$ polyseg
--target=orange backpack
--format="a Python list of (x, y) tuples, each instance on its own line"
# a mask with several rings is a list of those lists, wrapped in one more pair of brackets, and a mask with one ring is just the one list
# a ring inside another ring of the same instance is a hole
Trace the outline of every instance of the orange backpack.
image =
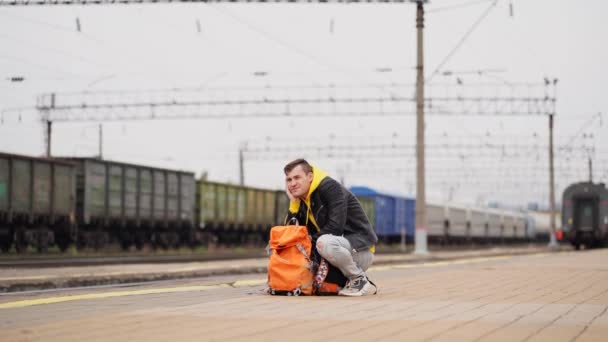
[(271, 253), (268, 264), (268, 293), (275, 295), (311, 295), (313, 292), (313, 273), (312, 269), (313, 265), (310, 258), (312, 246), (306, 226), (299, 226), (296, 220), (296, 225), (280, 226), (271, 227), (269, 246)]

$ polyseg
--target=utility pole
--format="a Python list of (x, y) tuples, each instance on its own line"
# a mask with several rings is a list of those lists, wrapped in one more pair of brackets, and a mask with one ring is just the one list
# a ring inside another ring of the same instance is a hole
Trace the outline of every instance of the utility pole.
[(46, 157), (49, 158), (51, 157), (51, 144), (52, 126), (52, 122), (47, 116), (46, 123), (46, 149)]
[(246, 143), (242, 143), (239, 149), (239, 184), (244, 187), (244, 150), (246, 147)]
[[(555, 98), (557, 79), (553, 79), (553, 89), (554, 95), (552, 100), (553, 102), (551, 113), (549, 113), (549, 176), (550, 180), (549, 189), (549, 200), (550, 222), (550, 227), (551, 231), (550, 240), (548, 247), (551, 248), (557, 248), (559, 245), (556, 239), (555, 205), (554, 171), (554, 164), (553, 141), (553, 131), (555, 110), (556, 106), (555, 107), (556, 96)], [(552, 82), (546, 81), (547, 86)]]
[(417, 38), (417, 64), (416, 68), (417, 72), (416, 85), (416, 116), (417, 120), (416, 131), (416, 156), (417, 160), (416, 183), (415, 222), (415, 254), (423, 255), (428, 254), (427, 245), (427, 227), (426, 206), (425, 183), (425, 165), (424, 112), (424, 65), (423, 42), (424, 15), (423, 0), (416, 0), (417, 10), (416, 18)]
[(592, 159), (590, 156), (588, 159), (589, 182), (592, 183), (593, 181), (593, 176)]
[(55, 107), (55, 93), (50, 94), (50, 103), (48, 107), (42, 107), (41, 111), (42, 115), (41, 115), (46, 124), (46, 157), (49, 158), (51, 157), (51, 153), (52, 141), (51, 143), (52, 135), (52, 122), (50, 116), (52, 111)]
[(103, 127), (101, 122), (99, 125), (99, 159), (103, 159)]

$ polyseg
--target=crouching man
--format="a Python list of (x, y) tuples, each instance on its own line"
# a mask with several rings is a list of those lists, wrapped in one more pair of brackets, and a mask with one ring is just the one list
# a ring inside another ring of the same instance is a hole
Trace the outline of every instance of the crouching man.
[(287, 164), (284, 168), (286, 187), (286, 192), (290, 200), (288, 219), (295, 217), (300, 223), (305, 223), (319, 254), (326, 260), (341, 271), (348, 280), (345, 287), (339, 291), (338, 295), (349, 296), (360, 296), (377, 293), (377, 289), (368, 279), (365, 272), (373, 262), (375, 244), (378, 239), (360, 203), (352, 193), (320, 169), (310, 165), (305, 159), (297, 159)]

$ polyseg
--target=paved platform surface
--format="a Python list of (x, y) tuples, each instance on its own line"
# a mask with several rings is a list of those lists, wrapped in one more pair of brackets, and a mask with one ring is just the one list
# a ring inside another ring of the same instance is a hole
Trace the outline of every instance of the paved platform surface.
[(378, 295), (354, 298), (342, 297), (274, 297), (263, 293), (264, 275), (231, 275), (192, 280), (176, 280), (132, 286), (10, 294), (0, 295), (0, 329), (3, 341), (273, 341), (282, 340), (303, 341), (608, 341), (608, 249), (576, 252), (544, 253), (521, 256), (478, 256), (465, 259), (376, 266), (368, 272), (380, 287)]
[[(28, 268), (24, 267), (13, 268), (0, 266), (0, 293), (7, 292), (98, 285), (154, 281), (172, 279), (179, 279), (214, 276), (232, 274), (259, 273), (266, 273), (267, 258), (198, 262), (190, 262), (114, 265), (107, 265), (63, 267)], [(547, 250), (546, 246), (529, 245), (531, 246), (502, 247), (472, 250), (464, 250), (442, 251), (433, 252), (427, 256), (418, 256), (411, 254), (377, 254), (374, 262), (375, 266), (398, 263), (409, 263), (459, 259), (471, 257), (505, 255), (537, 253)]]

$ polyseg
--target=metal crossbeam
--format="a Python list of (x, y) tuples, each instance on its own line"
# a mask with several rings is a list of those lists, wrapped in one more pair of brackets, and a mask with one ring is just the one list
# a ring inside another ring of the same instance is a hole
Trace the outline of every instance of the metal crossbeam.
[[(334, 144), (330, 142), (319, 144), (300, 144), (289, 146), (264, 146), (244, 149), (244, 152), (249, 153), (283, 152), (304, 151), (375, 151), (381, 150), (404, 151), (413, 151), (416, 146), (410, 143), (363, 144), (359, 145), (351, 144)], [(460, 149), (467, 150), (498, 150), (512, 153), (517, 152), (522, 153), (539, 152), (546, 153), (548, 146), (544, 145), (531, 145), (523, 143), (511, 143), (507, 144), (497, 143), (481, 143), (477, 144), (467, 143), (449, 143), (424, 144), (426, 148), (437, 150), (449, 150), (451, 151)], [(555, 150), (561, 152), (586, 151), (593, 147), (581, 146), (573, 146), (568, 144), (555, 146)]]
[[(415, 96), (399, 95), (413, 93), (406, 85), (371, 85), (356, 87), (336, 87), (232, 88), (181, 89), (164, 91), (45, 94), (38, 97), (36, 108), (45, 121), (59, 122), (110, 121), (172, 119), (276, 118), (297, 117), (311, 117), (398, 116), (414, 114)], [(506, 96), (500, 91), (482, 96), (475, 96), (469, 91), (438, 92), (425, 98), (425, 112), (432, 115), (546, 115), (553, 112), (555, 99), (538, 92), (530, 94), (523, 92), (512, 92)]]
[(328, 3), (398, 3), (427, 2), (427, 0), (0, 0), (0, 6), (25, 6), (48, 5), (117, 5), (140, 4), (176, 3), (266, 3), (270, 4), (275, 3), (315, 3), (319, 4)]
[[(167, 102), (96, 104), (87, 104), (50, 107), (46, 106), (36, 107), (39, 111), (49, 113), (48, 120), (55, 122), (118, 121), (166, 119), (214, 119), (237, 118), (262, 118), (344, 116), (348, 117), (361, 116), (390, 116), (413, 115), (413, 109), (398, 108), (397, 104), (403, 102), (413, 102), (413, 99), (399, 98), (320, 98), (316, 99), (288, 99), (244, 100), (209, 102), (202, 101), (186, 102), (171, 101)], [(511, 116), (542, 115), (549, 114), (544, 107), (544, 99), (538, 98), (517, 99), (509, 98), (502, 99), (492, 98), (426, 98), (425, 113), (432, 115), (507, 115)], [(324, 105), (322, 104), (336, 105), (365, 104), (372, 109), (360, 111), (337, 107), (329, 108), (325, 111), (300, 109), (293, 109), (293, 105)]]
[[(294, 151), (313, 155), (317, 158), (382, 158), (411, 157), (415, 156), (415, 145), (403, 143), (369, 144), (340, 144), (324, 143), (322, 144), (301, 144), (289, 146), (271, 146), (249, 147), (243, 149), (243, 153), (250, 159), (265, 160), (282, 160), (292, 155)], [(493, 158), (509, 158), (509, 164), (516, 158), (522, 157), (527, 158), (533, 155), (538, 155), (543, 161), (546, 159), (547, 145), (534, 146), (523, 144), (495, 144), (489, 143), (477, 144), (439, 143), (437, 144), (425, 144), (425, 148), (434, 151), (430, 157), (444, 159), (457, 159), (465, 161)], [(558, 145), (554, 149), (561, 154), (566, 154), (574, 152), (585, 152), (593, 148), (586, 146)], [(472, 150), (476, 151), (474, 153), (466, 152)], [(529, 163), (528, 158), (525, 163)]]

